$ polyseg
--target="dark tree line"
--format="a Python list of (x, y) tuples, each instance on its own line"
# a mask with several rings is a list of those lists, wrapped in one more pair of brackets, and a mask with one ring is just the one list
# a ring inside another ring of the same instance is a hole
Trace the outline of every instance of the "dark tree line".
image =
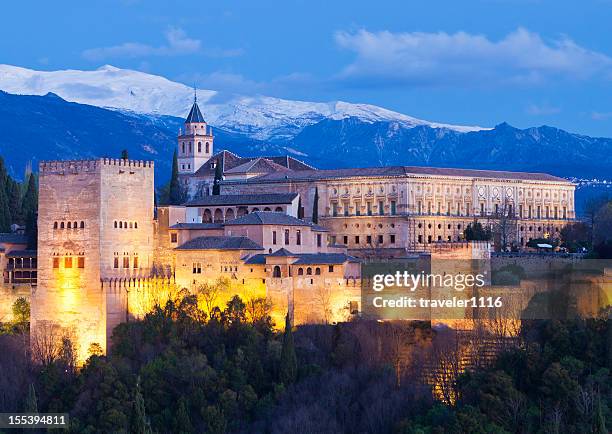
[(37, 237), (37, 221), (38, 199), (38, 190), (36, 177), (33, 173), (28, 174), (24, 182), (20, 183), (14, 180), (8, 173), (4, 164), (4, 160), (0, 156), (0, 232), (10, 232), (11, 226), (13, 224), (25, 225), (28, 238), (28, 248), (36, 249)]

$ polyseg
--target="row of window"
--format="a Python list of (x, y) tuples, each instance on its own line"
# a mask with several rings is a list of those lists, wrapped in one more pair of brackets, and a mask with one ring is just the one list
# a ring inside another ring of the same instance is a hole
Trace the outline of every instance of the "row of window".
[(53, 225), (53, 229), (84, 229), (85, 227), (85, 222), (83, 221), (77, 222), (79, 221), (70, 222), (72, 221), (66, 221), (68, 222), (60, 221), (62, 222), (55, 221)]
[[(121, 259), (122, 259), (121, 263), (122, 267), (120, 268), (128, 269), (130, 268), (130, 257), (128, 256), (123, 256)], [(138, 256), (133, 256), (132, 259), (131, 263), (133, 269), (135, 269), (139, 268), (139, 260)], [(120, 259), (118, 256), (115, 256), (113, 262), (113, 268), (115, 269), (119, 269), (120, 267)]]
[(137, 229), (139, 224), (135, 221), (129, 221), (131, 222), (125, 221), (114, 221), (113, 223), (113, 227), (115, 228), (128, 229)]
[[(185, 154), (187, 149), (187, 153), (192, 153), (192, 143), (190, 142), (182, 142), (181, 146), (182, 152), (182, 154)], [(197, 151), (198, 153), (202, 153), (202, 142), (198, 142), (197, 145)], [(210, 151), (210, 143), (206, 141), (205, 146), (205, 153), (209, 153)]]
[[(375, 238), (377, 245), (384, 245), (385, 241), (384, 235), (380, 234), (375, 237), (374, 239), (372, 235), (366, 235), (365, 237), (358, 235), (354, 236), (354, 245), (360, 245), (364, 240), (366, 245), (372, 245)], [(396, 244), (396, 235), (391, 233), (388, 237), (388, 244)], [(342, 238), (342, 245), (349, 245), (349, 236), (345, 234)], [(331, 238), (331, 244), (336, 244), (337, 238), (334, 234)]]
[[(496, 203), (491, 211), (495, 215), (505, 214), (512, 217), (527, 218), (568, 219), (568, 211), (566, 206), (563, 206), (560, 211), (558, 206), (551, 207), (546, 205), (543, 210), (539, 204), (534, 210), (533, 205), (528, 205), (525, 211), (523, 204), (519, 204), (517, 213), (512, 204), (508, 204), (505, 210)], [(425, 213), (423, 207), (423, 202), (417, 201), (417, 214), (440, 215), (445, 214), (450, 216), (452, 212), (452, 203), (447, 203), (446, 212), (443, 212), (441, 202), (437, 202), (437, 209), (434, 214), (431, 202), (427, 202), (427, 212)], [(466, 203), (465, 212), (460, 202), (455, 209), (455, 215), (460, 216), (469, 216), (471, 213), (471, 203)], [(489, 210), (485, 203), (480, 203), (480, 216), (488, 215)]]
[(62, 257), (56, 256), (52, 258), (52, 265), (54, 269), (59, 269), (61, 264), (63, 264), (63, 268), (70, 269), (75, 267), (81, 269), (85, 268), (85, 256), (75, 256), (77, 257), (70, 256), (66, 256)]
[[(313, 267), (305, 267), (307, 268), (298, 267), (297, 272), (298, 276), (307, 275), (313, 275)], [(280, 265), (279, 267), (278, 265), (273, 267), (273, 277), (278, 278), (282, 277)], [(321, 275), (321, 267), (314, 267), (314, 275)], [(334, 271), (334, 265), (328, 265), (328, 272), (333, 273)], [(291, 276), (291, 267), (289, 270)]]
[[(377, 206), (377, 215), (385, 215), (384, 205), (384, 201), (378, 201)], [(368, 201), (366, 204), (366, 215), (370, 216), (374, 215), (373, 203)], [(397, 210), (396, 201), (390, 201), (390, 211), (389, 215), (397, 215)], [(339, 216), (338, 209), (339, 203), (335, 202), (332, 202), (332, 216), (335, 217)], [(343, 203), (343, 216), (350, 216), (350, 211), (348, 203)], [(360, 217), (361, 213), (361, 207), (358, 202), (355, 207), (356, 208), (355, 215)]]

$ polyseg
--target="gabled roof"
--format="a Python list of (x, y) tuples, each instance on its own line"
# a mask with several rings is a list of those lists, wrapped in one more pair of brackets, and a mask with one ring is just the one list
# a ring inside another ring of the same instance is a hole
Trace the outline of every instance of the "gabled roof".
[(218, 229), (223, 229), (223, 223), (178, 223), (169, 227), (169, 229), (178, 229), (195, 230)]
[(214, 195), (204, 196), (198, 199), (188, 202), (182, 205), (189, 207), (192, 206), (212, 206), (235, 205), (270, 205), (291, 204), (298, 195), (298, 193), (269, 193), (265, 194), (253, 194), (231, 195)]
[(301, 161), (287, 155), (283, 156), (242, 157), (239, 156), (227, 150), (223, 150), (215, 154), (195, 172), (194, 177), (209, 177), (214, 176), (215, 170), (212, 163), (219, 161), (222, 166), (225, 174), (232, 169), (249, 162), (259, 159), (267, 160), (282, 167), (292, 170), (316, 170), (315, 168)]
[(0, 233), (0, 243), (21, 244), (27, 244), (27, 237), (25, 234), (11, 233)]
[(202, 236), (190, 240), (175, 249), (178, 250), (263, 250), (263, 247), (262, 247), (247, 237), (241, 236), (236, 237), (230, 236)]
[(225, 223), (226, 226), (239, 225), (272, 225), (295, 226), (311, 226), (311, 224), (281, 212), (256, 211), (226, 222)]
[(279, 172), (284, 172), (292, 170), (286, 167), (276, 163), (271, 160), (260, 157), (249, 161), (240, 165), (225, 171), (224, 173), (229, 174), (252, 173), (261, 174), (266, 173)]
[(194, 101), (194, 102), (188, 116), (187, 117), (185, 121), (186, 125), (188, 123), (204, 123), (205, 121), (203, 116), (196, 101)]
[(281, 248), (276, 251), (268, 255), (268, 256), (273, 257), (294, 257), (298, 255), (294, 254), (286, 249), (285, 248)]
[(12, 250), (5, 256), (16, 258), (20, 257), (29, 258), (36, 258), (37, 256), (37, 251), (35, 250)]

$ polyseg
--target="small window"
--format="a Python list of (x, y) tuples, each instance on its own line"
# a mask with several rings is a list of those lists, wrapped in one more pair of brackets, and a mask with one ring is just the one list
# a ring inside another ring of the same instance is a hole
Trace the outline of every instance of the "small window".
[(360, 238), (359, 236), (355, 236), (355, 243), (357, 246), (360, 242)]
[(334, 267), (333, 265), (329, 265), (328, 270), (331, 274), (332, 273), (334, 272)]
[(119, 258), (117, 257), (114, 258), (113, 268), (118, 269), (119, 267)]
[(201, 153), (202, 151), (202, 143), (200, 142), (198, 142), (198, 153)]
[(118, 222), (116, 221), (114, 221), (114, 228), (118, 228)]
[(58, 222), (54, 222), (53, 229), (57, 229), (58, 227)]
[(133, 261), (133, 268), (135, 269), (139, 268), (139, 265), (138, 256), (134, 256)]
[(384, 241), (383, 236), (384, 235), (378, 235), (378, 242), (379, 244), (383, 244)]
[(53, 257), (53, 267), (54, 269), (58, 269), (59, 267), (59, 258), (57, 257)]
[(300, 275), (300, 276), (304, 274), (304, 272), (303, 268), (298, 268), (298, 275)]
[(322, 236), (321, 234), (317, 234), (317, 247), (321, 247), (322, 243)]
[(78, 222), (76, 221), (74, 221), (73, 226), (74, 229), (77, 229), (78, 227)]
[(137, 222), (134, 222), (134, 228), (137, 229), (138, 227), (138, 226)]
[(77, 264), (78, 268), (83, 269), (85, 266), (85, 258), (83, 256), (79, 256), (77, 260)]
[(173, 243), (177, 243), (177, 234), (178, 233), (174, 232), (172, 233), (171, 234), (171, 242)]
[(133, 224), (131, 221), (129, 224), (129, 228), (132, 229), (133, 228)]
[(321, 275), (321, 269), (318, 267), (316, 267), (315, 270), (315, 275)]
[(343, 236), (343, 243), (344, 245), (348, 245), (348, 236), (344, 235), (346, 236)]
[(296, 243), (297, 245), (301, 245), (301, 232), (302, 231), (298, 230), (296, 232)]
[(290, 236), (289, 235), (289, 229), (285, 229), (284, 234), (284, 243), (285, 245), (289, 245)]
[(128, 256), (124, 256), (123, 259), (123, 268), (128, 268), (130, 267), (130, 263), (129, 258)]
[(391, 244), (395, 244), (395, 236), (396, 235), (392, 234), (390, 236), (390, 242)]
[(72, 268), (72, 257), (68, 256), (64, 258), (64, 267), (67, 268)]
[(85, 228), (85, 223), (86, 222), (82, 221), (80, 223), (80, 228), (83, 229)]
[(123, 228), (123, 223), (121, 220), (119, 223), (119, 228)]
[(272, 231), (272, 241), (273, 245), (276, 245), (277, 243), (277, 233), (276, 231)]
[(349, 304), (349, 308), (350, 314), (355, 315), (359, 313), (359, 302), (357, 301), (350, 301)]
[(312, 268), (308, 267), (306, 271), (307, 276), (308, 275), (312, 275)]
[(71, 222), (68, 222), (67, 225), (67, 229), (71, 229), (72, 225), (71, 227)]
[(372, 236), (370, 235), (369, 234), (366, 238), (367, 245), (368, 244), (372, 244)]

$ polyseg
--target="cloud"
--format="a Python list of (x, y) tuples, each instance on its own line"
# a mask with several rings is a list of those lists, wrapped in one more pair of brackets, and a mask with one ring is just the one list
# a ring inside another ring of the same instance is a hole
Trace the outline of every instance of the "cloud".
[(525, 112), (530, 115), (535, 116), (545, 116), (557, 114), (561, 112), (561, 107), (553, 106), (547, 103), (543, 104), (530, 104), (526, 107)]
[(341, 71), (337, 78), (354, 84), (387, 86), (400, 84), (425, 85), (457, 85), (472, 86), (510, 84), (537, 84), (553, 78), (583, 80), (595, 77), (612, 78), (612, 57), (580, 46), (566, 36), (547, 42), (539, 35), (523, 28), (519, 28), (496, 42), (482, 35), (459, 32), (452, 34), (443, 32), (433, 33), (415, 32), (411, 33), (373, 32), (362, 30), (355, 32), (336, 32), (335, 41), (340, 48), (356, 53), (354, 61)]
[(181, 28), (169, 27), (164, 34), (167, 43), (158, 47), (150, 45), (136, 42), (127, 42), (119, 45), (107, 47), (87, 49), (82, 54), (84, 58), (93, 61), (98, 61), (113, 58), (137, 58), (153, 56), (171, 56), (189, 54), (200, 51), (201, 47), (201, 40), (189, 38)]
[(591, 113), (591, 117), (593, 120), (600, 121), (606, 121), (610, 119), (612, 119), (612, 112), (596, 112), (596, 111)]

